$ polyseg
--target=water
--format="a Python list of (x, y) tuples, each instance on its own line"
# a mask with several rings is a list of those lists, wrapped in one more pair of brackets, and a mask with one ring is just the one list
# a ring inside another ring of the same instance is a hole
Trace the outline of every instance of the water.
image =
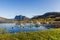
[(1, 27), (4, 31), (5, 28), (6, 31), (6, 28), (9, 33), (19, 32), (24, 31), (22, 32), (27, 31), (32, 31), (40, 30), (44, 30), (48, 29), (43, 26), (35, 27), (36, 26), (28, 27), (27, 25), (19, 26), (21, 25), (11, 24), (0, 24), (0, 29)]

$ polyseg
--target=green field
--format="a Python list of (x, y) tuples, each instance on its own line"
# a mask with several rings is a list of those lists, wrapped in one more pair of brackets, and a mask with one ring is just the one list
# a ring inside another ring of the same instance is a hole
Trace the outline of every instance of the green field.
[(23, 32), (11, 34), (6, 33), (4, 34), (0, 34), (0, 40), (60, 40), (60, 28), (56, 29), (46, 30), (37, 31), (33, 32)]

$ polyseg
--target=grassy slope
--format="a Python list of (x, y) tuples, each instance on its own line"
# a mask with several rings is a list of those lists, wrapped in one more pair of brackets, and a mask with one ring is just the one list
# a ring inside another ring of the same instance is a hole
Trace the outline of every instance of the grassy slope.
[(48, 30), (37, 31), (35, 32), (23, 32), (11, 34), (0, 34), (0, 40), (60, 40), (60, 28), (56, 29)]

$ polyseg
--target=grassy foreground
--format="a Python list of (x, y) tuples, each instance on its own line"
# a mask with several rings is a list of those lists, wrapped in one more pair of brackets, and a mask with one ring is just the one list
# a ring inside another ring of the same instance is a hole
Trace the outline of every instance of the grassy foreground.
[(0, 40), (60, 40), (60, 28), (57, 29), (45, 30), (33, 32), (23, 32), (11, 34), (5, 33), (7, 34), (0, 34)]

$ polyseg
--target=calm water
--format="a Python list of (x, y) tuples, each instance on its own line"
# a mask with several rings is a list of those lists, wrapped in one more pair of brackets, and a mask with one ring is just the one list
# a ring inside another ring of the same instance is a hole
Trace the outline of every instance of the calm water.
[(39, 30), (43, 30), (48, 29), (43, 26), (35, 27), (36, 26), (29, 27), (26, 25), (22, 26), (14, 24), (0, 24), (0, 28), (4, 29), (2, 30), (7, 29), (9, 33), (11, 33), (23, 31), (34, 31)]

